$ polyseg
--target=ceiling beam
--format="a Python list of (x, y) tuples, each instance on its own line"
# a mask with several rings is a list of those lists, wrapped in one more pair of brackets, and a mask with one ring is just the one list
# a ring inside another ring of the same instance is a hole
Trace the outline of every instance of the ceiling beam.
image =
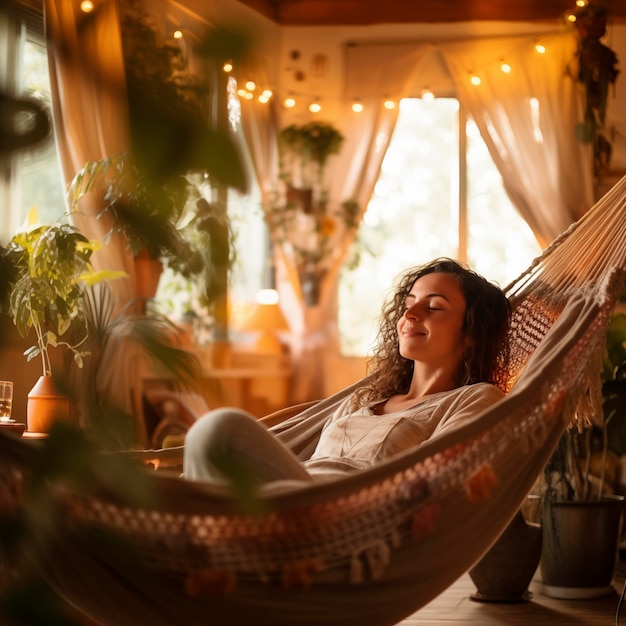
[[(573, 0), (350, 0), (238, 0), (279, 24), (298, 26), (319, 26), (366, 25), (400, 23), (435, 23), (477, 21), (555, 21), (576, 6)], [(592, 4), (604, 7), (608, 10), (609, 17), (621, 21), (626, 20), (626, 0), (592, 0)]]

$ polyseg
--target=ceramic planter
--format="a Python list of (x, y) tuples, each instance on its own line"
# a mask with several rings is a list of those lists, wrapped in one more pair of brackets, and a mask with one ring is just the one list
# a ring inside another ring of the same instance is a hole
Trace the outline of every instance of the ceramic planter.
[(476, 586), (478, 591), (470, 596), (472, 600), (483, 602), (504, 603), (524, 602), (529, 599), (528, 586), (536, 570), (540, 560), (542, 540), (541, 525), (527, 522), (519, 510), (514, 518), (493, 546), (469, 572), (470, 577)]
[(67, 395), (64, 395), (57, 387), (52, 376), (41, 376), (28, 394), (27, 407), (27, 428), (29, 432), (36, 433), (48, 433), (53, 423), (58, 420), (68, 420), (70, 415), (70, 401)]
[(544, 593), (551, 597), (567, 599), (574, 598), (584, 599), (598, 597), (614, 593), (612, 582), (617, 552), (624, 498), (620, 496), (606, 495), (600, 501), (559, 501), (546, 503), (543, 512), (543, 543), (540, 567)]

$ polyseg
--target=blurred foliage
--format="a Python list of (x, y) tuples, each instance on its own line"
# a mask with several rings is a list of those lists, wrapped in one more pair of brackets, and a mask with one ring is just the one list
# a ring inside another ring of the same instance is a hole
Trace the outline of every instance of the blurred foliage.
[[(79, 429), (66, 423), (55, 424), (46, 441), (29, 442), (0, 431), (2, 473), (14, 463), (26, 469), (22, 506), (11, 508), (11, 495), (0, 480), (0, 622), (12, 625), (67, 624), (82, 623), (58, 599), (39, 574), (37, 564), (59, 559), (54, 549), (64, 541), (72, 541), (77, 548), (100, 553), (112, 562), (120, 561), (127, 572), (140, 565), (131, 547), (122, 544), (114, 534), (96, 535), (72, 529), (59, 505), (58, 490), (87, 495), (103, 489), (134, 505), (154, 504), (151, 480), (123, 455), (109, 454), (103, 463), (102, 451), (122, 448), (135, 438), (133, 421), (96, 390), (104, 351), (118, 348), (112, 342), (127, 340), (139, 344), (146, 353), (174, 371), (185, 382), (196, 376), (195, 366), (173, 342), (173, 332), (163, 317), (134, 317), (125, 312), (114, 313), (107, 291), (97, 289), (85, 294), (87, 334), (83, 349), (92, 352), (77, 380), (72, 382), (84, 427)], [(227, 121), (225, 77), (221, 69), (224, 61), (242, 59), (251, 43), (247, 35), (211, 28), (200, 38), (195, 50), (202, 80), (186, 76), (180, 51), (161, 39), (139, 1), (120, 2), (130, 125), (130, 163), (148, 185), (176, 187), (190, 171), (199, 173), (213, 185), (247, 190), (247, 179), (243, 163)], [(7, 142), (2, 134), (2, 152), (8, 154), (40, 140), (49, 129), (49, 118), (39, 103), (17, 101), (0, 93), (0, 133), (10, 128)], [(201, 262), (210, 264), (207, 271), (221, 270), (230, 257), (227, 229), (218, 210), (211, 214), (209, 202), (196, 204), (196, 218), (212, 239)], [(17, 266), (13, 254), (3, 250), (0, 254), (0, 295), (6, 304)], [(30, 109), (36, 123), (32, 134), (15, 139), (15, 108)], [(137, 211), (134, 221), (136, 229), (151, 234), (165, 226), (156, 219), (147, 224), (148, 211)], [(159, 191), (149, 190), (145, 196), (154, 200)], [(98, 86), (103, 90), (114, 87), (103, 83)], [(214, 283), (223, 285), (222, 274)], [(70, 52), (61, 47), (59, 55)]]
[(607, 333), (607, 354), (604, 361), (603, 382), (602, 390), (604, 419), (607, 427), (608, 447), (619, 455), (626, 454), (626, 314), (621, 313), (613, 316)]
[[(0, 623), (25, 626), (46, 625), (70, 625), (82, 623), (57, 596), (37, 571), (37, 563), (46, 563), (59, 558), (55, 551), (57, 546), (64, 541), (74, 541), (90, 550), (99, 549), (111, 559), (124, 561), (130, 567), (138, 567), (132, 548), (108, 533), (93, 534), (98, 530), (78, 530), (68, 523), (68, 510), (59, 494), (65, 491), (79, 496), (91, 494), (97, 490), (111, 490), (123, 502), (147, 506), (154, 503), (154, 492), (146, 474), (138, 471), (128, 458), (118, 455), (110, 455), (104, 460), (96, 444), (87, 440), (84, 433), (66, 423), (58, 422), (53, 427), (47, 439), (26, 445), (10, 434), (0, 430), (0, 439), (3, 443), (4, 456), (19, 465), (28, 467), (23, 485), (16, 486), (3, 475), (0, 481), (0, 564), (1, 571)], [(21, 498), (23, 506), (14, 506)], [(86, 532), (91, 535), (88, 542)]]
[(138, 0), (120, 3), (121, 24), (129, 110), (131, 149), (134, 164), (150, 180), (161, 181), (175, 175), (192, 171), (205, 171), (214, 182), (243, 191), (247, 191), (247, 178), (242, 158), (232, 138), (225, 113), (226, 105), (225, 77), (222, 68), (225, 61), (238, 62), (246, 57), (251, 45), (250, 37), (243, 33), (216, 27), (208, 29), (193, 46), (193, 53), (202, 72), (192, 73), (188, 71), (186, 58), (177, 42), (166, 38), (159, 32), (158, 27)]
[(110, 354), (122, 350), (132, 351), (136, 347), (163, 372), (185, 386), (191, 386), (200, 374), (200, 364), (194, 355), (177, 345), (178, 331), (167, 317), (151, 310), (145, 315), (117, 309), (115, 301), (108, 284), (102, 283), (85, 292), (83, 305), (87, 331), (85, 348), (91, 353), (82, 370), (75, 372), (75, 378), (71, 384), (78, 407), (80, 421), (88, 436), (103, 450), (115, 450), (140, 447), (141, 438), (137, 419), (112, 402), (106, 393), (100, 390), (97, 381), (108, 377), (107, 367), (111, 367)]
[(228, 268), (234, 259), (232, 243), (233, 233), (225, 213), (218, 204), (207, 202), (202, 196), (200, 185), (195, 175), (174, 175), (160, 182), (152, 181), (132, 162), (130, 155), (126, 154), (87, 163), (77, 172), (68, 189), (70, 213), (78, 212), (81, 199), (94, 192), (101, 208), (97, 219), (107, 219), (112, 226), (103, 239), (106, 244), (114, 234), (121, 234), (135, 257), (144, 254), (149, 258), (161, 260), (181, 276), (199, 281), (200, 293), (208, 304), (225, 291), (216, 268)]

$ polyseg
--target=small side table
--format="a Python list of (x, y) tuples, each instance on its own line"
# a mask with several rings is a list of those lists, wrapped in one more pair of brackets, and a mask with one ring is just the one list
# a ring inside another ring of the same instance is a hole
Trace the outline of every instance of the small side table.
[(26, 425), (22, 423), (15, 420), (0, 420), (0, 429), (7, 430), (16, 434), (22, 436), (26, 428)]

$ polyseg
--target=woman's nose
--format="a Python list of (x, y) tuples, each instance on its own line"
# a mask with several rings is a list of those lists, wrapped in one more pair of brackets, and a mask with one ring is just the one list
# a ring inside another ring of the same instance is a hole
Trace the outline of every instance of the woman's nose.
[(407, 319), (415, 319), (419, 317), (419, 309), (417, 305), (418, 304), (412, 304), (414, 305), (410, 306), (405, 310), (404, 315)]

